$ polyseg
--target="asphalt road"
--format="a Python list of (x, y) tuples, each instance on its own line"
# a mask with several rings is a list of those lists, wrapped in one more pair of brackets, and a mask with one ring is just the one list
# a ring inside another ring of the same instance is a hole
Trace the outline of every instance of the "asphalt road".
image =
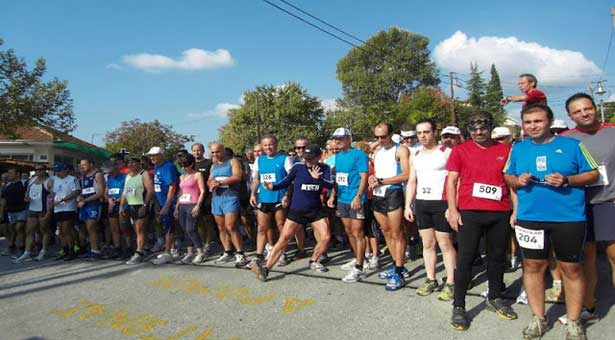
[[(331, 263), (329, 273), (319, 274), (307, 270), (307, 259), (297, 261), (270, 274), (270, 280), (264, 283), (257, 280), (251, 271), (232, 268), (232, 264), (216, 266), (211, 259), (202, 266), (174, 265), (155, 266), (149, 263), (131, 266), (114, 261), (83, 262), (58, 262), (51, 260), (14, 265), (7, 256), (0, 258), (0, 340), (35, 339), (100, 339), (187, 340), (222, 339), (463, 339), (522, 339), (521, 331), (530, 319), (529, 307), (522, 305), (513, 305), (519, 316), (518, 320), (506, 322), (484, 308), (484, 300), (478, 294), (485, 289), (484, 276), (479, 274), (467, 300), (467, 308), (472, 318), (470, 330), (463, 332), (455, 331), (449, 325), (451, 303), (437, 300), (436, 294), (426, 297), (416, 296), (415, 289), (425, 278), (421, 259), (406, 265), (413, 274), (407, 287), (397, 292), (385, 292), (384, 283), (373, 272), (365, 283), (345, 284), (340, 279), (346, 273)], [(591, 323), (587, 329), (588, 339), (615, 339), (615, 312), (611, 311), (615, 298), (614, 289), (610, 285), (610, 267), (601, 260), (598, 312), (600, 319)], [(507, 296), (517, 296), (521, 270), (506, 275)], [(554, 327), (543, 339), (563, 339), (564, 327), (556, 323)], [(552, 321), (564, 313), (564, 305), (548, 305), (548, 316)], [(346, 252), (333, 253), (333, 263), (343, 264), (349, 257)], [(4, 247), (4, 241), (0, 239), (0, 247)]]

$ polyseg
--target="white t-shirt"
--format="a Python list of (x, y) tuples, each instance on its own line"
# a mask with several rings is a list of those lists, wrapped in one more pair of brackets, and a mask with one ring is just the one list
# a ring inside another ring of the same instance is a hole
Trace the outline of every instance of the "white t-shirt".
[[(69, 175), (64, 178), (61, 178), (57, 176), (53, 176), (53, 193), (55, 201), (59, 201), (72, 193), (72, 192), (81, 190), (78, 179), (73, 176)], [(67, 212), (76, 211), (77, 205), (76, 198), (71, 199), (71, 200), (57, 204), (54, 208), (54, 212)]]

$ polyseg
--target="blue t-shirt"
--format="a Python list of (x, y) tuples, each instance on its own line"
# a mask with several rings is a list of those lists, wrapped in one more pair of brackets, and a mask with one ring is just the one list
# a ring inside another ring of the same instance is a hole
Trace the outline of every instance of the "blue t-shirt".
[(258, 157), (256, 161), (259, 178), (259, 190), (258, 197), (260, 203), (277, 203), (281, 202), (287, 190), (286, 188), (274, 191), (266, 190), (263, 183), (265, 182), (269, 182), (275, 185), (287, 175), (287, 171), (286, 167), (290, 160), (287, 160), (287, 155), (280, 153), (272, 157), (265, 155)]
[[(337, 198), (339, 203), (350, 204), (357, 193), (361, 182), (360, 174), (363, 173), (367, 174), (369, 165), (368, 156), (365, 152), (355, 148), (352, 148), (347, 151), (340, 151), (335, 156), (335, 179), (337, 186)], [(366, 202), (367, 198), (366, 189), (361, 198), (361, 202)]]
[(177, 170), (174, 164), (169, 161), (165, 161), (161, 166), (154, 165), (154, 188), (157, 199), (161, 207), (166, 203), (168, 193), (170, 185), (175, 183), (176, 187), (179, 182), (179, 175)]
[[(507, 164), (504, 169), (505, 174), (518, 176), (524, 173), (529, 173), (543, 181), (546, 175), (557, 173), (567, 176), (583, 173), (597, 168), (597, 165), (585, 147), (580, 141), (565, 137), (557, 136), (547, 144), (534, 144), (530, 138), (514, 144)], [(585, 207), (585, 187), (555, 187), (542, 183), (531, 181), (527, 186), (518, 188), (518, 204), (517, 219), (531, 221), (554, 222), (578, 222), (586, 220)]]
[(320, 196), (323, 188), (331, 189), (334, 184), (329, 166), (325, 164), (319, 164), (321, 176), (318, 180), (313, 178), (310, 174), (308, 168), (304, 162), (295, 163), (288, 175), (281, 180), (278, 184), (274, 185), (274, 189), (284, 188), (288, 187), (292, 182), (293, 188), (290, 210), (315, 212), (323, 208)]
[(126, 175), (121, 173), (114, 177), (109, 175), (107, 178), (107, 194), (109, 198), (113, 198), (117, 199), (121, 198), (123, 191)]

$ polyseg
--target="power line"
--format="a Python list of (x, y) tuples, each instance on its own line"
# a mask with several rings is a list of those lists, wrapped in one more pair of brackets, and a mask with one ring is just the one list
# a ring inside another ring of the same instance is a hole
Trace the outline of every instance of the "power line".
[[(608, 60), (609, 54), (611, 47), (615, 30), (615, 25), (611, 25), (611, 31), (608, 45), (604, 62), (603, 64), (602, 73), (604, 73)], [(601, 77), (602, 79), (602, 74)]]

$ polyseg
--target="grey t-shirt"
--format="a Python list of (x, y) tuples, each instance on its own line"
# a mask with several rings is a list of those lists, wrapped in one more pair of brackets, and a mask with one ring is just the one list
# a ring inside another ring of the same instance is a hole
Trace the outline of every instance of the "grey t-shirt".
[(585, 146), (599, 166), (600, 178), (597, 182), (587, 187), (587, 197), (590, 204), (596, 204), (615, 200), (615, 124), (607, 123), (603, 123), (598, 130), (592, 133), (586, 132), (576, 128), (567, 131), (564, 135), (568, 137), (582, 141)]

